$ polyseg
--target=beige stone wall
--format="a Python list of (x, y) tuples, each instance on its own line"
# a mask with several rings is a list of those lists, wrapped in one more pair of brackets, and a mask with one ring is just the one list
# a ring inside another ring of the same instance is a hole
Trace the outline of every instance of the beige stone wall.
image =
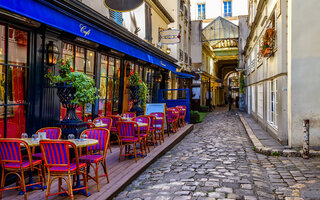
[(319, 91), (320, 87), (320, 37), (319, 39), (320, 27), (319, 21), (320, 15), (320, 4), (318, 0), (310, 0), (308, 1), (289, 1), (288, 10), (288, 16), (289, 22), (288, 27), (289, 31), (288, 36), (288, 100), (289, 142), (290, 146), (301, 146), (303, 139), (303, 132), (302, 123), (304, 119), (310, 119), (310, 146), (320, 146), (320, 108), (319, 103), (320, 95)]
[[(254, 11), (250, 10), (249, 12), (249, 29), (251, 32), (247, 42), (247, 47), (245, 53), (245, 61), (248, 89), (253, 85), (263, 84), (263, 115), (258, 117), (258, 107), (257, 90), (251, 92), (251, 99), (247, 99), (247, 103), (250, 107), (248, 111), (255, 118), (259, 121), (263, 128), (269, 132), (273, 136), (286, 145), (288, 141), (287, 109), (287, 64), (286, 55), (287, 47), (286, 28), (287, 24), (286, 17), (286, 0), (279, 0), (281, 3), (281, 10), (278, 15), (277, 4), (278, 0), (269, 0), (266, 5)], [(272, 26), (271, 18), (275, 15), (276, 45), (273, 56), (267, 57), (258, 58), (258, 50), (259, 52), (263, 36), (268, 28)], [(268, 104), (270, 101), (270, 96), (268, 96), (268, 83), (273, 80), (277, 80), (276, 111), (276, 124), (272, 124), (268, 119)], [(255, 103), (252, 103), (254, 92), (255, 94)], [(260, 20), (253, 21), (258, 15)], [(258, 8), (258, 4), (252, 7), (256, 9)], [(255, 105), (255, 109), (251, 108)]]

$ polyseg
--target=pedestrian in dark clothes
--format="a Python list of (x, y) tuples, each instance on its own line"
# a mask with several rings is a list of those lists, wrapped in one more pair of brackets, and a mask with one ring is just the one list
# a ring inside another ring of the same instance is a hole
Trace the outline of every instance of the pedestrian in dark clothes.
[(232, 107), (233, 101), (233, 100), (230, 94), (229, 94), (228, 98), (229, 110), (230, 111)]

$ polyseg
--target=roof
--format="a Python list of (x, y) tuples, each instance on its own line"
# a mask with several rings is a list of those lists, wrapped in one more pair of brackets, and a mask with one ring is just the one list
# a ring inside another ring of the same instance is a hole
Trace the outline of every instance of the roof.
[(214, 20), (204, 28), (203, 27), (202, 32), (204, 36), (204, 41), (210, 41), (211, 45), (214, 45), (218, 43), (222, 40), (238, 39), (239, 35), (239, 27), (231, 22), (220, 16)]

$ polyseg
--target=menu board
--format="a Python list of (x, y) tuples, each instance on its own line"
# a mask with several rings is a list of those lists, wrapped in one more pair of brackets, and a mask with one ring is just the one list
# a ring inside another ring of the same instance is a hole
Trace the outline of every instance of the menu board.
[(146, 107), (145, 115), (148, 115), (152, 113), (157, 112), (165, 113), (166, 108), (166, 104), (164, 103), (148, 103), (147, 102)]

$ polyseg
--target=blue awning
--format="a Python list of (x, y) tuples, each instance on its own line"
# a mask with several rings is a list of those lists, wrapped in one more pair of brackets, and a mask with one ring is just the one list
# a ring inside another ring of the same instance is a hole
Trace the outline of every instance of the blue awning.
[(160, 58), (144, 50), (118, 38), (99, 28), (77, 17), (70, 14), (63, 10), (48, 3), (43, 0), (0, 0), (0, 7), (13, 12), (37, 21), (51, 26), (78, 36), (106, 46), (131, 56), (139, 59), (156, 65), (171, 71), (176, 71), (176, 65)]
[(189, 74), (178, 72), (174, 71), (171, 73), (173, 73), (177, 76), (175, 77), (182, 78), (189, 78), (187, 79), (191, 78), (195, 78), (196, 77)]

